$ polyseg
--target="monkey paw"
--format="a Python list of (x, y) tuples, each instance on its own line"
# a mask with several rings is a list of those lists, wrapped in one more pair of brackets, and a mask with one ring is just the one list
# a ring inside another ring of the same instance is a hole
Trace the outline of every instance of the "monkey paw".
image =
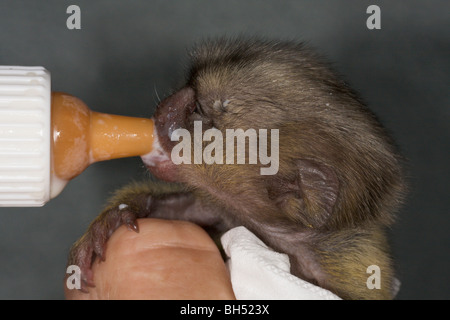
[(88, 287), (94, 287), (92, 265), (97, 256), (101, 261), (105, 261), (106, 243), (116, 229), (122, 225), (126, 225), (128, 229), (139, 232), (137, 221), (137, 215), (125, 204), (121, 204), (107, 209), (94, 220), (86, 232), (72, 247), (69, 254), (68, 265), (75, 265), (79, 267), (81, 272), (81, 286), (80, 290), (83, 292), (88, 292)]

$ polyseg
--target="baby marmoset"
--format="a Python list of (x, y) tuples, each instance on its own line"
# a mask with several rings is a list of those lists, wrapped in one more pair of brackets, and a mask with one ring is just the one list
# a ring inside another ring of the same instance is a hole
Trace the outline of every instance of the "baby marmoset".
[[(312, 51), (298, 42), (232, 39), (219, 39), (204, 42), (194, 48), (191, 55), (191, 66), (184, 86), (160, 103), (154, 116), (158, 142), (155, 151), (141, 158), (152, 174), (162, 181), (130, 185), (118, 191), (104, 211), (92, 223), (86, 233), (73, 245), (68, 263), (80, 265), (86, 285), (92, 284), (91, 264), (96, 255), (103, 259), (107, 240), (114, 230), (123, 224), (136, 229), (136, 218), (149, 217), (190, 220), (218, 234), (236, 226), (243, 225), (276, 251), (289, 254), (292, 274), (330, 290), (345, 299), (392, 299), (393, 271), (385, 229), (392, 224), (394, 215), (405, 188), (399, 156), (393, 143), (375, 117), (348, 86)], [(175, 129), (183, 128), (193, 133), (195, 121), (201, 121), (203, 132), (213, 127), (226, 135), (226, 129), (277, 129), (279, 153), (277, 174), (262, 175), (260, 169), (265, 166), (259, 161), (255, 164), (208, 164), (204, 163), (175, 165), (171, 159), (171, 150), (178, 143), (170, 138)], [(381, 289), (369, 289), (367, 285), (367, 267), (377, 265), (381, 272)]]

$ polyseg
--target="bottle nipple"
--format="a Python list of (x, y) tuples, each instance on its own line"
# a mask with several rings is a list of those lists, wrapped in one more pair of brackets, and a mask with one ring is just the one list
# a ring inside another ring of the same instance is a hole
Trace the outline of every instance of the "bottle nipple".
[(67, 183), (94, 162), (124, 157), (138, 156), (146, 154), (152, 150), (154, 124), (152, 119), (138, 118), (106, 114), (92, 111), (79, 99), (65, 93), (51, 92), (50, 74), (44, 67), (0, 66), (0, 206), (41, 206), (59, 194)]
[(58, 185), (63, 184), (80, 174), (91, 164), (99, 161), (143, 155), (151, 151), (153, 140), (153, 120), (149, 119), (106, 114), (92, 111), (79, 99), (71, 95), (59, 92), (53, 92), (51, 97), (52, 149), (52, 198), (60, 192)]
[(153, 139), (153, 120), (149, 119), (106, 114), (92, 111), (78, 98), (61, 92), (52, 92), (52, 110), (53, 168), (55, 175), (62, 179), (71, 179), (80, 174), (89, 165), (95, 162), (125, 157), (137, 156), (145, 154), (151, 150)]

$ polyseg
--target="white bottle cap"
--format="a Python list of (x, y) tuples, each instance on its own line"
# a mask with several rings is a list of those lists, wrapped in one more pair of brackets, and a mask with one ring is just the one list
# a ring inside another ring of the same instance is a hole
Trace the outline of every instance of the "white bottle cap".
[(43, 206), (50, 198), (51, 150), (50, 138), (51, 122), (51, 90), (50, 73), (42, 67), (0, 66), (0, 206)]

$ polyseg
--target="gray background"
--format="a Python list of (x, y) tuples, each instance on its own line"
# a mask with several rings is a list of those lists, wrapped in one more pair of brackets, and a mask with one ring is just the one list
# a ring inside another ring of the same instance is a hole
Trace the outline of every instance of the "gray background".
[[(449, 1), (187, 1), (12, 1), (0, 0), (0, 65), (41, 65), (51, 71), (53, 90), (68, 92), (82, 99), (96, 111), (143, 117), (151, 116), (157, 101), (156, 91), (161, 98), (181, 81), (186, 62), (186, 50), (196, 41), (207, 36), (241, 34), (305, 40), (329, 57), (390, 130), (409, 161), (411, 192), (391, 233), (400, 279), (403, 283), (398, 299), (450, 299), (449, 171), (449, 88), (450, 54)], [(70, 246), (84, 231), (112, 191), (132, 180), (145, 177), (146, 173), (138, 157), (95, 164), (70, 183), (60, 196), (41, 208), (0, 208), (0, 299), (63, 299), (63, 280), (67, 253)], [(382, 29), (371, 31), (366, 28), (366, 9), (371, 3), (381, 6)], [(66, 25), (66, 9), (72, 3), (81, 7), (81, 30), (67, 30)]]

